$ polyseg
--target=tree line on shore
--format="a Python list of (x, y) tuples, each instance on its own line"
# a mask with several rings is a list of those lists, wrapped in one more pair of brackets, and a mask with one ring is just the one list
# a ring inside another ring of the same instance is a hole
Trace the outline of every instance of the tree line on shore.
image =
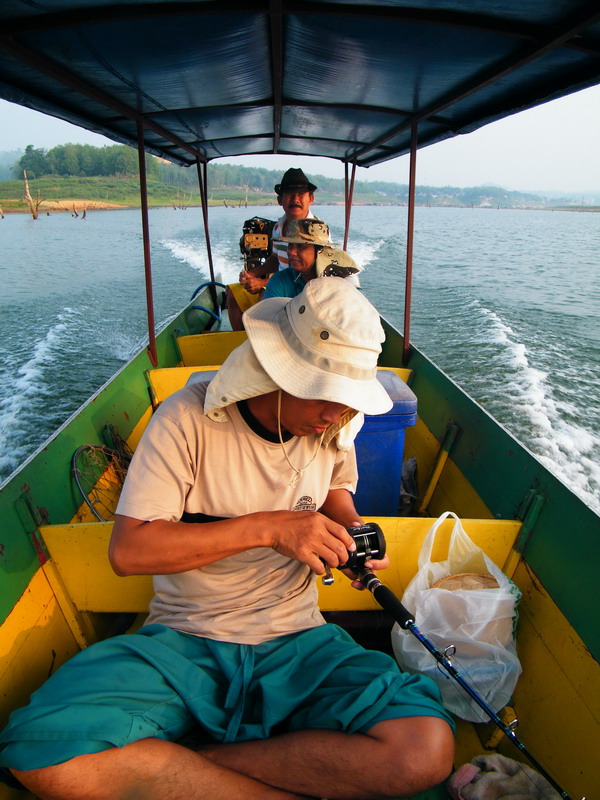
[[(116, 145), (100, 147), (71, 143), (56, 146), (48, 150), (27, 145), (23, 154), (13, 166), (11, 171), (14, 177), (20, 179), (25, 169), (30, 179), (38, 179), (44, 176), (81, 177), (138, 176), (138, 151), (128, 146)], [(281, 178), (281, 171), (226, 164), (211, 164), (208, 174), (208, 188), (226, 186), (242, 188), (249, 186), (252, 190), (273, 193), (273, 187)], [(197, 174), (195, 169), (183, 168), (147, 154), (146, 165), (148, 176), (182, 189), (193, 189), (197, 187)], [(329, 179), (319, 175), (319, 187), (328, 191), (338, 192), (343, 183), (341, 179)]]
[[(56, 146), (48, 150), (27, 145), (24, 152), (12, 166), (12, 173), (16, 179), (23, 179), (24, 172), (33, 181), (57, 177), (63, 180), (74, 179), (118, 179), (118, 184), (137, 181), (138, 173), (138, 154), (136, 149), (123, 145), (95, 146), (69, 143)], [(211, 162), (208, 171), (208, 192), (212, 204), (242, 203), (259, 204), (275, 202), (274, 185), (280, 181), (282, 171)], [(466, 188), (452, 187), (438, 187), (417, 185), (417, 203), (421, 205), (446, 206), (516, 208), (547, 207), (554, 204), (533, 194), (506, 190), (495, 186), (483, 186)], [(150, 155), (145, 155), (150, 194), (171, 195), (173, 204), (182, 207), (183, 202), (196, 205), (199, 200), (196, 168), (183, 168)], [(382, 181), (355, 181), (355, 202), (366, 204), (397, 205), (406, 204), (408, 199), (408, 185)], [(309, 175), (319, 187), (316, 197), (317, 204), (342, 203), (344, 196), (344, 180), (312, 174)]]
[[(32, 180), (48, 175), (68, 177), (89, 177), (127, 175), (136, 175), (138, 171), (138, 158), (137, 151), (127, 146), (117, 145), (102, 147), (78, 144), (66, 144), (56, 146), (48, 150), (27, 145), (25, 152), (12, 168), (12, 173), (15, 178), (22, 178), (24, 169)], [(147, 156), (146, 165), (150, 173), (154, 175), (158, 174), (158, 161)]]

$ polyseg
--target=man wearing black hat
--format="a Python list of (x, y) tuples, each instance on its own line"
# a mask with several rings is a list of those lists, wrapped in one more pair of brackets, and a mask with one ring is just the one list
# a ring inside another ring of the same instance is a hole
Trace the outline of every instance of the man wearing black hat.
[(273, 231), (273, 251), (279, 262), (278, 270), (289, 266), (286, 244), (274, 240), (280, 237), (287, 236), (288, 223), (294, 220), (313, 217), (309, 207), (314, 201), (314, 191), (318, 188), (310, 182), (301, 169), (297, 168), (289, 168), (283, 176), (281, 183), (275, 185), (274, 190), (277, 195), (278, 202), (284, 210), (285, 214), (277, 222)]
[[(257, 302), (271, 274), (289, 266), (287, 243), (273, 241), (273, 254), (264, 263), (262, 270), (265, 277), (253, 275), (244, 270), (240, 274), (240, 283), (229, 285), (227, 295), (227, 304), (231, 326), (235, 330), (243, 330), (242, 313)], [(278, 201), (285, 213), (277, 222), (273, 230), (273, 240), (286, 235), (288, 223), (294, 220), (314, 217), (309, 208), (314, 199), (314, 191), (318, 188), (311, 182), (300, 168), (290, 168), (284, 174), (280, 182), (273, 187)]]

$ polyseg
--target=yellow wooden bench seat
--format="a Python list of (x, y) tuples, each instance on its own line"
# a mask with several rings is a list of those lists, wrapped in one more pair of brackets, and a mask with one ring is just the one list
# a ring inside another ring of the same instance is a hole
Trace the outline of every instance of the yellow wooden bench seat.
[[(206, 365), (201, 365), (152, 369), (145, 372), (151, 395), (154, 409), (168, 396), (185, 386), (190, 376), (194, 373), (202, 371), (218, 370), (219, 364), (214, 362)], [(402, 368), (382, 367), (379, 370), (393, 371), (403, 380), (408, 383), (412, 374), (412, 370)]]
[(176, 367), (152, 369), (146, 371), (146, 377), (150, 390), (153, 407), (155, 408), (164, 400), (176, 391), (184, 387), (192, 374), (200, 372), (218, 370), (220, 365), (216, 365)]
[(221, 331), (217, 332), (180, 336), (175, 338), (180, 352), (182, 362), (184, 366), (200, 366), (212, 364), (221, 364), (233, 349), (247, 339), (246, 331)]
[[(113, 522), (91, 522), (89, 523), (41, 526), (40, 531), (51, 558), (51, 564), (68, 598), (79, 612), (141, 612), (146, 610), (152, 594), (152, 582), (149, 576), (119, 577), (113, 572), (108, 560), (108, 545)], [(428, 517), (376, 517), (369, 519), (380, 524), (385, 536), (392, 565), (378, 574), (400, 596), (417, 569), (418, 554), (425, 536), (434, 521)], [(487, 519), (463, 520), (463, 527), (475, 543), (484, 549), (490, 558), (501, 567), (506, 563), (520, 527), (521, 521)], [(357, 591), (352, 588), (348, 579), (339, 573), (333, 586), (325, 586), (319, 581), (319, 603), (323, 611), (378, 609), (377, 605), (370, 593)], [(436, 538), (433, 559), (445, 559), (453, 520), (444, 521)]]
[[(222, 363), (232, 350), (248, 338), (245, 331), (222, 331), (218, 332), (180, 336), (175, 337), (184, 367), (201, 366), (208, 366)], [(396, 372), (405, 382), (409, 382), (412, 371), (404, 368), (386, 367), (379, 368)]]

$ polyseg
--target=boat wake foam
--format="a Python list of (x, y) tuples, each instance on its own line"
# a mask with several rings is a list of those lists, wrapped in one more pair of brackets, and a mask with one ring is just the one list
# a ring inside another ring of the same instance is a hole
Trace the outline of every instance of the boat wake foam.
[(551, 376), (544, 370), (532, 365), (532, 356), (513, 328), (496, 313), (475, 300), (473, 304), (487, 320), (486, 329), (496, 346), (495, 360), (499, 377), (503, 371), (505, 396), (510, 400), (511, 418), (506, 420), (496, 407), (493, 414), (517, 435), (519, 439), (535, 453), (545, 466), (597, 512), (600, 513), (600, 467), (598, 462), (600, 454), (600, 438), (595, 432), (571, 421), (576, 408), (567, 400), (556, 397), (561, 389), (566, 392), (569, 386), (560, 387), (560, 375)]
[(43, 416), (47, 407), (52, 404), (56, 412), (68, 399), (61, 396), (56, 390), (56, 375), (54, 370), (68, 352), (77, 352), (77, 334), (82, 312), (66, 306), (56, 317), (56, 322), (50, 326), (44, 335), (31, 345), (29, 358), (22, 363), (22, 354), (18, 354), (20, 366), (5, 364), (0, 380), (3, 396), (0, 400), (0, 478), (4, 477), (17, 467), (31, 450), (31, 433), (37, 429), (39, 420)]
[[(158, 241), (174, 258), (190, 267), (208, 280), (210, 274), (204, 241), (199, 238), (193, 241), (183, 241), (172, 238), (163, 238)], [(215, 274), (221, 274), (222, 281), (226, 283), (237, 282), (242, 265), (241, 255), (236, 259), (236, 242), (229, 242), (213, 246), (213, 263)]]
[(374, 261), (380, 248), (384, 245), (384, 238), (376, 242), (363, 241), (361, 242), (352, 243), (348, 246), (347, 251), (356, 262), (365, 269), (372, 261)]

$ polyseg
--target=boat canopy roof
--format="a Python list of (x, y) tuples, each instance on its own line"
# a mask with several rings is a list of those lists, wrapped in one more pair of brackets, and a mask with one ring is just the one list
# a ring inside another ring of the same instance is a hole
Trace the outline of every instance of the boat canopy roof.
[(0, 10), (0, 97), (60, 118), (123, 143), (136, 145), (138, 124), (143, 123), (146, 151), (183, 165), (222, 157), (272, 153), (331, 157), (366, 168), (410, 151), (411, 129), (418, 122), (418, 147), (423, 147), (600, 82), (600, 10), (597, 2), (574, 0), (379, 0), (338, 2), (334, 0), (212, 0), (140, 2), (116, 0), (3, 0)]

